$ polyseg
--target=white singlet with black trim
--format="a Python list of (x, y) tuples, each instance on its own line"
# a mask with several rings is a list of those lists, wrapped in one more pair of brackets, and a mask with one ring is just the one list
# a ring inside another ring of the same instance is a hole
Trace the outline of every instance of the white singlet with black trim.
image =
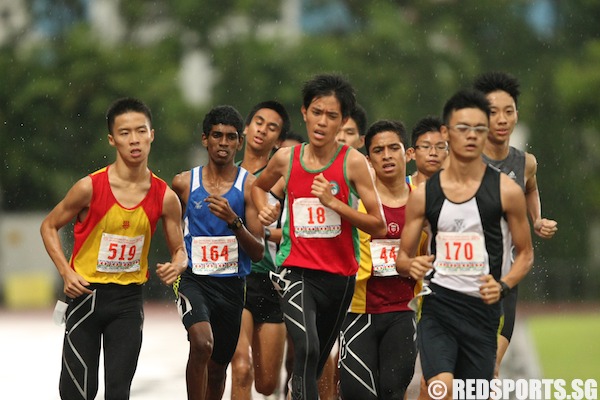
[(505, 236), (508, 230), (502, 207), (500, 193), (500, 172), (488, 165), (481, 183), (474, 197), (462, 203), (452, 203), (444, 194), (440, 184), (440, 173), (436, 173), (426, 182), (426, 215), (432, 231), (431, 253), (436, 256), (431, 282), (448, 289), (476, 297), (480, 297), (479, 288), (482, 284), (480, 276), (491, 273), (495, 279), (499, 280), (503, 273), (502, 268), (505, 263), (505, 255), (509, 255), (510, 239)]

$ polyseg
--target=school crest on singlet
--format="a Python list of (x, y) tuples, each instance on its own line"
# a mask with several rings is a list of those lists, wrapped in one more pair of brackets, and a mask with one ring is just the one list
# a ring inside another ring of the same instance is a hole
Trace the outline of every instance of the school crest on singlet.
[[(184, 215), (184, 239), (188, 256), (188, 266), (195, 275), (222, 277), (245, 276), (249, 274), (251, 269), (251, 261), (249, 257), (241, 248), (234, 233), (227, 226), (226, 222), (212, 213), (204, 201), (209, 194), (203, 185), (202, 176), (203, 167), (196, 167), (191, 170), (190, 179), (190, 192), (186, 209)], [(238, 167), (238, 174), (231, 188), (223, 195), (237, 215), (245, 220), (244, 185), (249, 172), (243, 168)]]
[(472, 198), (461, 203), (455, 203), (446, 198), (441, 188), (439, 171), (426, 182), (426, 216), (432, 231), (431, 253), (435, 255), (434, 270), (430, 280), (437, 285), (473, 296), (479, 297), (480, 276), (491, 273), (496, 280), (500, 279), (507, 254), (505, 247), (507, 243), (506, 236), (507, 226), (500, 199), (500, 172), (492, 167), (488, 166), (478, 189)]
[(343, 145), (339, 146), (337, 152), (329, 164), (319, 170), (308, 170), (301, 161), (307, 144), (292, 147), (288, 176), (286, 178), (285, 222), (282, 228), (282, 241), (277, 257), (277, 265), (322, 270), (339, 275), (350, 276), (356, 273), (358, 266), (358, 231), (335, 212), (321, 203), (318, 198), (311, 194), (311, 185), (316, 176), (322, 173), (331, 184), (332, 194), (341, 201), (352, 206), (352, 194), (356, 195), (345, 174), (345, 162), (350, 147)]
[(76, 221), (74, 229), (75, 243), (70, 262), (71, 267), (90, 283), (142, 284), (148, 280), (148, 255), (151, 238), (162, 213), (162, 206), (167, 185), (164, 181), (152, 174), (150, 188), (144, 199), (133, 208), (126, 208), (120, 205), (114, 196), (108, 178), (108, 166), (91, 174), (93, 189), (92, 198), (88, 214), (84, 221)]

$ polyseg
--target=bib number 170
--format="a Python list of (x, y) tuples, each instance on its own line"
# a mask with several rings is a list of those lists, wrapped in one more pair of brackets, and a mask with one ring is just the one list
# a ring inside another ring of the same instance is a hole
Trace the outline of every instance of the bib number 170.
[(445, 258), (447, 260), (464, 260), (469, 261), (473, 259), (474, 252), (473, 249), (473, 244), (470, 242), (445, 242), (445, 247), (446, 251)]

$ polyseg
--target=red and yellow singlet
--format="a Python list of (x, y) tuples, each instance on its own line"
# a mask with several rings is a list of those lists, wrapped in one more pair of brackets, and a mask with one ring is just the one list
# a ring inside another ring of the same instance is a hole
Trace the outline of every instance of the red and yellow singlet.
[(152, 235), (162, 214), (163, 199), (167, 186), (163, 180), (152, 174), (150, 188), (144, 199), (134, 208), (126, 208), (119, 204), (111, 189), (108, 177), (108, 166), (91, 174), (93, 193), (88, 213), (84, 221), (76, 221), (74, 229), (74, 247), (70, 262), (70, 266), (85, 279), (91, 283), (142, 284), (148, 280), (148, 254)]

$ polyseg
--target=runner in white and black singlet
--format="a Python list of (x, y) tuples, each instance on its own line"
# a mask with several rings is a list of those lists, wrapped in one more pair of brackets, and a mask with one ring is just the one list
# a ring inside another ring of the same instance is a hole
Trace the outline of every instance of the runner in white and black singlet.
[[(397, 265), (399, 274), (421, 280), (429, 270), (434, 269), (430, 281), (431, 294), (424, 296), (421, 318), (418, 327), (418, 344), (424, 377), (428, 385), (441, 382), (449, 389), (446, 398), (452, 399), (452, 379), (493, 379), (497, 342), (497, 334), (501, 313), (500, 299), (528, 273), (533, 261), (533, 251), (526, 213), (525, 198), (521, 190), (509, 177), (486, 165), (481, 158), (489, 127), (489, 103), (481, 91), (464, 90), (455, 94), (444, 106), (442, 134), (450, 146), (449, 167), (433, 175), (425, 184), (418, 187), (409, 198)], [(509, 272), (501, 278), (504, 252), (503, 238), (507, 231), (511, 233), (517, 254)], [(425, 220), (430, 225), (432, 236), (431, 256), (415, 256)]]

